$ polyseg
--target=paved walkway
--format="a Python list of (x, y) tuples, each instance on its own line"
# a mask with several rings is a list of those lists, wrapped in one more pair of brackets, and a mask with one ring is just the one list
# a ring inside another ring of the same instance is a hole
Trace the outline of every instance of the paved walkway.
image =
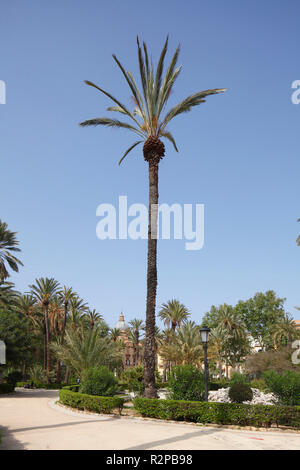
[(272, 450), (289, 449), (300, 449), (300, 434), (284, 432), (260, 432), (203, 427), (188, 424), (156, 422), (134, 418), (118, 418), (107, 416), (86, 415), (67, 410), (54, 404), (58, 396), (58, 391), (34, 390), (19, 390), (12, 396), (0, 396), (0, 428), (2, 432), (2, 442), (0, 450), (19, 449), (44, 450), (76, 449), (139, 450), (169, 449), (180, 450), (209, 449), (268, 449)]

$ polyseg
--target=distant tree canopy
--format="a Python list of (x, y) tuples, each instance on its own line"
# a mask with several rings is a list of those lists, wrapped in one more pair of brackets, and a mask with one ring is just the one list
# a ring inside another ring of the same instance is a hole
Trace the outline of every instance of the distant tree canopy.
[[(278, 297), (274, 291), (270, 290), (264, 293), (260, 292), (256, 293), (253, 297), (245, 301), (240, 300), (235, 307), (230, 306), (226, 306), (227, 310), (232, 312), (236, 317), (240, 318), (245, 326), (247, 332), (264, 347), (268, 348), (273, 347), (274, 340), (273, 333), (274, 325), (285, 318), (286, 314), (284, 307), (285, 299)], [(218, 327), (219, 321), (220, 307), (212, 306), (210, 311), (206, 313), (203, 319), (203, 323), (206, 323), (210, 328), (214, 328)]]
[(25, 362), (23, 361), (31, 362), (37, 341), (35, 336), (32, 334), (30, 321), (21, 314), (17, 312), (12, 308), (0, 308), (0, 338), (6, 343), (6, 359), (8, 365), (20, 366)]

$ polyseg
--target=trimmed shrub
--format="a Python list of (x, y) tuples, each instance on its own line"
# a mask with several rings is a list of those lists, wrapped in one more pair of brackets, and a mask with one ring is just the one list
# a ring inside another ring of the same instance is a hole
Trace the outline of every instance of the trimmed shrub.
[(229, 392), (229, 396), (230, 400), (234, 403), (242, 403), (246, 401), (251, 401), (253, 397), (253, 393), (249, 385), (244, 383), (235, 383), (230, 387)]
[(71, 387), (65, 387), (59, 391), (59, 398), (61, 403), (70, 407), (85, 411), (85, 410), (98, 413), (103, 413), (105, 414), (112, 413), (113, 410), (117, 408), (120, 415), (124, 404), (124, 400), (119, 397), (106, 397), (94, 396), (77, 392), (71, 391), (69, 388)]
[(118, 381), (112, 372), (105, 366), (100, 366), (96, 367), (92, 367), (86, 370), (83, 375), (81, 384), (79, 389), (80, 393), (99, 396), (112, 396), (116, 394), (118, 387)]
[(300, 407), (273, 406), (271, 405), (255, 405), (228, 403), (204, 402), (169, 400), (138, 398), (134, 398), (134, 407), (142, 416), (160, 419), (183, 421), (187, 421), (199, 423), (211, 423), (229, 425), (264, 427), (277, 426), (281, 425), (293, 428), (300, 428)]
[(268, 371), (262, 374), (267, 386), (270, 390), (278, 399), (282, 404), (292, 406), (296, 405), (300, 405), (300, 373), (298, 372), (287, 371), (283, 374), (277, 373), (273, 371)]
[(15, 387), (14, 386), (13, 384), (5, 383), (0, 383), (0, 394), (4, 394), (11, 393), (13, 392)]
[(168, 386), (169, 390), (168, 394), (170, 399), (175, 400), (181, 400), (200, 401), (204, 399), (204, 375), (202, 371), (192, 365), (181, 365), (179, 366), (173, 366), (170, 374), (168, 380)]

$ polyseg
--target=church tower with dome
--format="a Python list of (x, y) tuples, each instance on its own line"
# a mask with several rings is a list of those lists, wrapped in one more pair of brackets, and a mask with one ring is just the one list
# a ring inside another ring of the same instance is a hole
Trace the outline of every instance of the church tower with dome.
[(119, 321), (115, 324), (115, 328), (120, 330), (120, 334), (119, 338), (125, 345), (123, 361), (123, 366), (125, 370), (129, 368), (134, 367), (139, 364), (136, 364), (136, 348), (134, 344), (130, 339), (128, 333), (129, 327), (127, 323), (125, 322), (125, 318), (123, 312), (119, 315)]

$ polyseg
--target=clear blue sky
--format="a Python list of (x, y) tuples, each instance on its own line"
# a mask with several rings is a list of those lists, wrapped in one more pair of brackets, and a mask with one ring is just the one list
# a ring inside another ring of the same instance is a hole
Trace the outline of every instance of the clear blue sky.
[(150, 2), (114, 0), (110, 2), (66, 0), (38, 1), (2, 0), (0, 16), (0, 78), (7, 84), (7, 105), (0, 105), (0, 149), (1, 153), (0, 216), (19, 236), (24, 268), (11, 278), (22, 292), (39, 276), (52, 276), (75, 289), (92, 307), (99, 310), (110, 324), (114, 324), (122, 309), (128, 319), (145, 316), (146, 241), (101, 241), (96, 238), (96, 207), (103, 202), (116, 203), (119, 195), (127, 195), (129, 203), (147, 202), (147, 169), (139, 146), (119, 168), (117, 163), (122, 153), (135, 139), (130, 133), (102, 128), (80, 129), (77, 122), (104, 114), (111, 101), (83, 83), (85, 79), (92, 80), (130, 104), (130, 93), (110, 54), (115, 53), (127, 69), (137, 75), (136, 34), (145, 39), (156, 61), (166, 35), (170, 33), (170, 52), (181, 42), (182, 46), (180, 61), (184, 67), (169, 104), (174, 104), (189, 94), (206, 88), (227, 87), (227, 94), (208, 98), (207, 103), (174, 120), (170, 127), (179, 145), (179, 154), (167, 143), (167, 155), (160, 166), (160, 202), (205, 203), (205, 246), (200, 252), (184, 251), (184, 241), (159, 241), (159, 267), (158, 305), (176, 296), (190, 308), (196, 322), (214, 304), (231, 303), (248, 298), (257, 292), (272, 289), (287, 299), (286, 308), (298, 319), (300, 314), (293, 307), (300, 304), (299, 289), (300, 248), (294, 243), (300, 230), (299, 183), (299, 152), (300, 106), (291, 104), (291, 83), (300, 78), (299, 57), (299, 23), (300, 5), (298, 0), (246, 0), (188, 1), (170, 0)]

